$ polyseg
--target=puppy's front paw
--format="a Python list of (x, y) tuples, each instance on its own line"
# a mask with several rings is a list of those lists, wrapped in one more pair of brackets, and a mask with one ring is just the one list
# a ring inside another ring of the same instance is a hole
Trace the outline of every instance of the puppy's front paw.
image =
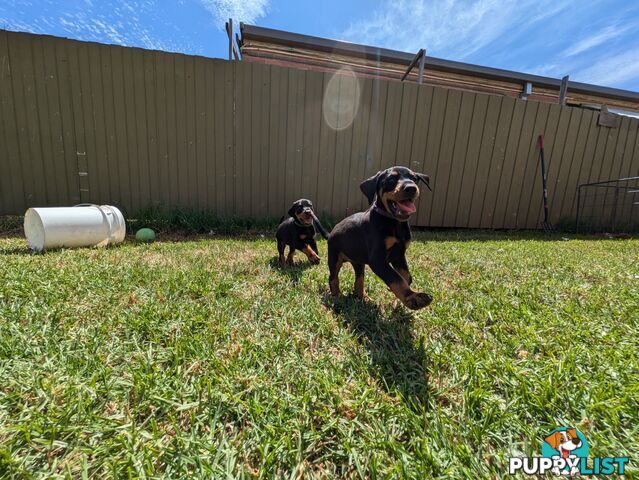
[(411, 295), (407, 296), (403, 303), (408, 308), (413, 310), (417, 310), (425, 307), (429, 305), (432, 301), (432, 297), (426, 293), (414, 292)]
[(309, 260), (311, 264), (316, 265), (320, 264), (320, 257), (316, 256), (314, 257), (310, 257)]

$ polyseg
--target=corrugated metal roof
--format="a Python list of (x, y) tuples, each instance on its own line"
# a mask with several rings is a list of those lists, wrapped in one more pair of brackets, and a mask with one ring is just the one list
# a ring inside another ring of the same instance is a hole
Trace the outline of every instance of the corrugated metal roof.
[[(380, 61), (408, 65), (414, 57), (414, 53), (405, 52), (306, 35), (240, 23), (242, 39), (252, 40), (339, 54)], [(426, 56), (425, 64), (427, 69), (470, 75), (486, 78), (508, 81), (524, 82), (530, 82), (534, 85), (544, 87), (559, 88), (562, 80), (554, 78), (483, 66)], [(568, 81), (568, 91), (583, 93), (635, 102), (639, 102), (639, 92), (625, 90), (578, 82)]]

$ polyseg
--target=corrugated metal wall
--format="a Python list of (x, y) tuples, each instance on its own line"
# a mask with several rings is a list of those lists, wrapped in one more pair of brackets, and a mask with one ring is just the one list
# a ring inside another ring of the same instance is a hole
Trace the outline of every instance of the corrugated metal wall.
[(414, 225), (496, 228), (539, 228), (542, 213), (537, 134), (545, 133), (552, 221), (575, 216), (577, 184), (639, 174), (639, 120), (622, 117), (618, 128), (598, 127), (596, 112), (580, 109), (447, 89), (282, 68), (254, 63), (242, 63), (66, 40), (52, 37), (0, 31), (0, 214), (21, 214), (29, 206), (64, 205), (86, 202), (116, 204), (130, 214), (150, 204), (214, 209), (217, 213), (258, 216), (283, 214), (296, 197), (312, 198), (318, 209), (339, 218), (366, 207), (358, 183), (378, 170), (397, 163), (431, 175), (434, 191), (423, 195)]

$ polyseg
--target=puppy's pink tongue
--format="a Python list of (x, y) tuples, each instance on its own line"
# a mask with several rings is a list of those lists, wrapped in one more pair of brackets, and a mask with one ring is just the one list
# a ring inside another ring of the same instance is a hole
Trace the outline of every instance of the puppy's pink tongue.
[(411, 200), (406, 200), (402, 201), (397, 203), (397, 204), (402, 212), (404, 213), (411, 214), (416, 212), (416, 207), (413, 201)]

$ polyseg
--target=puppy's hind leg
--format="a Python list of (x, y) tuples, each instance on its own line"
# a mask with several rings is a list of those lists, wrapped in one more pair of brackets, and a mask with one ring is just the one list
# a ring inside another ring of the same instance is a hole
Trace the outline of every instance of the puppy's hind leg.
[(365, 264), (359, 264), (353, 263), (353, 268), (355, 272), (355, 277), (354, 292), (355, 296), (361, 299), (365, 298), (364, 286), (365, 270)]
[(335, 299), (340, 295), (339, 278), (339, 272), (341, 268), (343, 262), (340, 258), (338, 250), (332, 246), (329, 241), (328, 250), (329, 281), (329, 287), (332, 295)]
[(289, 265), (293, 265), (294, 263), (294, 259), (295, 249), (292, 245), (290, 246), (289, 247), (289, 251), (288, 255), (286, 259), (286, 263)]
[(284, 266), (285, 264), (284, 252), (285, 248), (285, 243), (279, 239), (277, 241), (277, 246), (279, 258), (279, 261), (280, 265)]

